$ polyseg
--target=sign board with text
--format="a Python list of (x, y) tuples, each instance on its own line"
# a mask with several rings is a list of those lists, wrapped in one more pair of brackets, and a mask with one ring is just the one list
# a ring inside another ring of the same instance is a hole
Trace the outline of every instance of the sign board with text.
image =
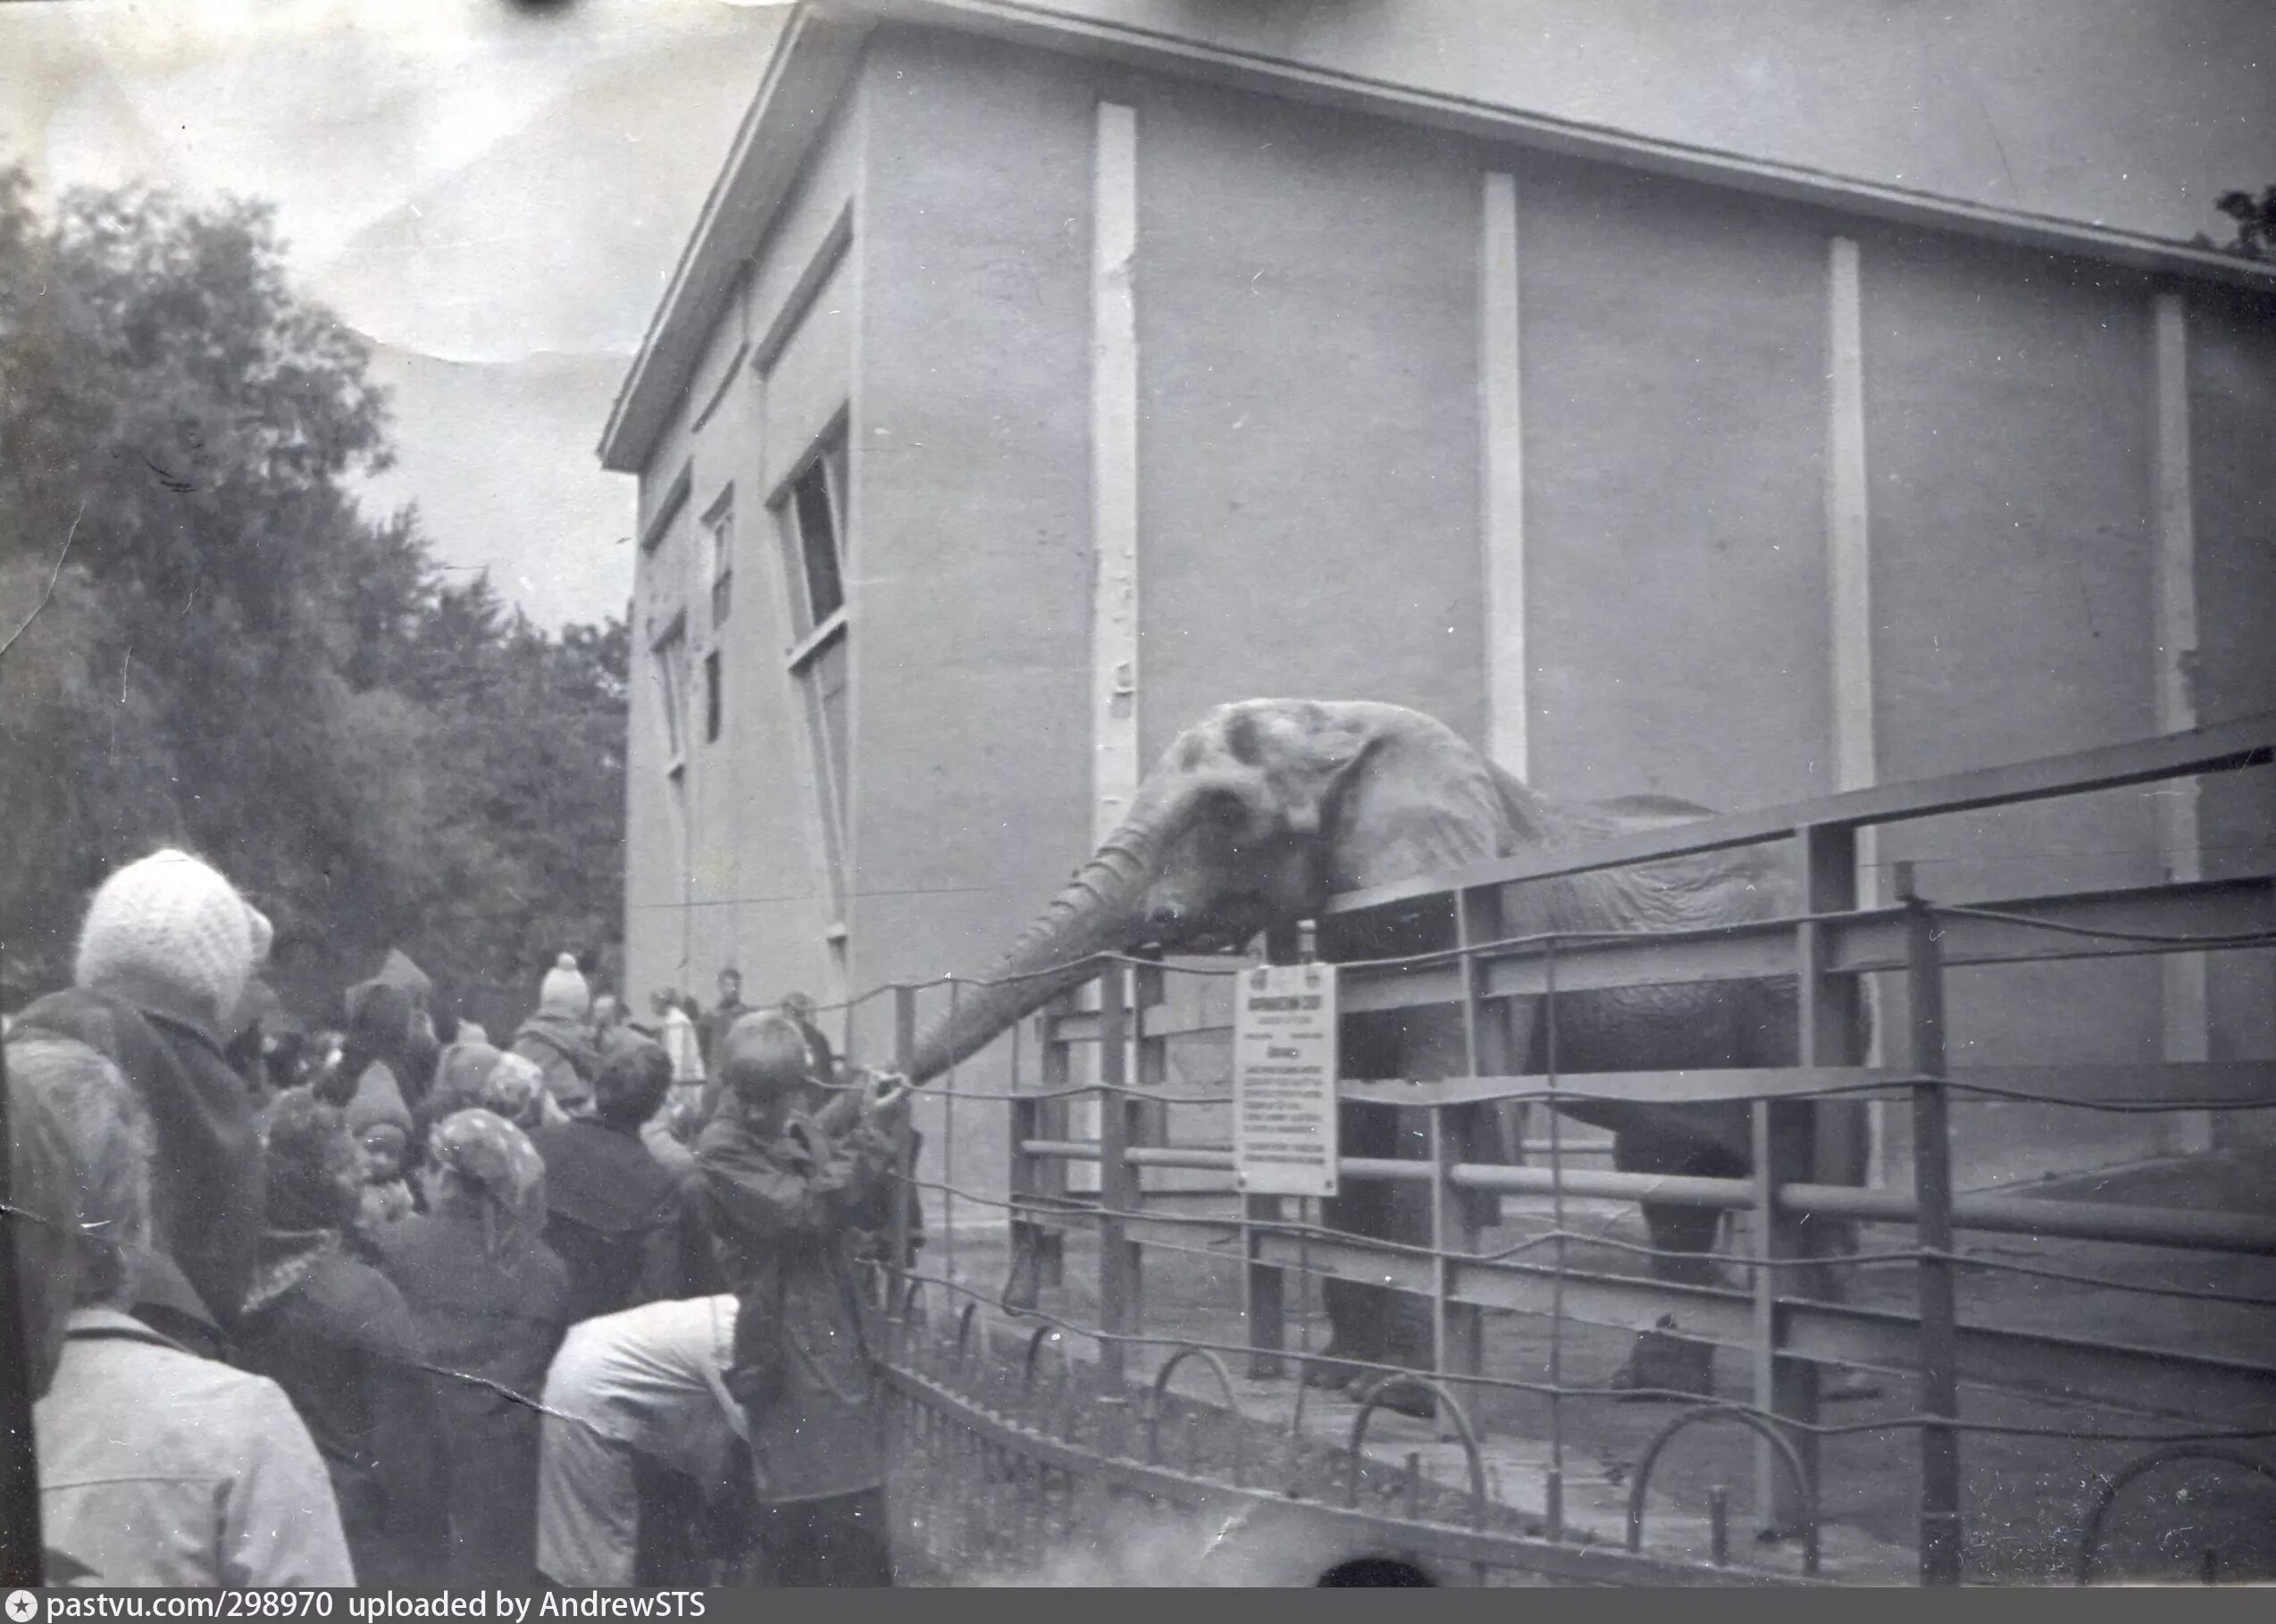
[(1335, 1196), (1338, 1176), (1336, 970), (1333, 965), (1261, 966), (1242, 973), (1236, 983), (1234, 1051), (1234, 1152), (1237, 1186), (1247, 1195)]

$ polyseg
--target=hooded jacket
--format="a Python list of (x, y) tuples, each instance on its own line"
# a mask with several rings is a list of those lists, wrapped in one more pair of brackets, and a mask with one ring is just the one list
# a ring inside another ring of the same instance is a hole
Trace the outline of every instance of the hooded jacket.
[(600, 1065), (582, 1023), (572, 1017), (541, 1009), (523, 1023), (516, 1032), (509, 1051), (536, 1064), (543, 1073), (547, 1089), (566, 1113), (580, 1114), (590, 1106), (593, 1081)]
[(178, 1013), (143, 1008), (107, 992), (74, 988), (40, 999), (21, 1013), (19, 1027), (78, 1040), (108, 1057), (137, 1091), (150, 1116), (155, 1150), (152, 1160), (152, 1250), (171, 1258), (209, 1315), (224, 1331), (234, 1326), (253, 1268), (264, 1208), (264, 1169), (254, 1096), (248, 1084), (224, 1061), (217, 1035)]

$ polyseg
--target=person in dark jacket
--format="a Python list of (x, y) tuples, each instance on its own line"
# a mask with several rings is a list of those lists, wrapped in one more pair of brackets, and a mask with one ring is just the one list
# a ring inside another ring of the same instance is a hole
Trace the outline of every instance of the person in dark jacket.
[(590, 1116), (531, 1130), (531, 1142), (545, 1164), (548, 1198), (547, 1243), (566, 1266), (571, 1289), (571, 1323), (682, 1293), (683, 1285), (678, 1253), (682, 1208), (680, 1182), (656, 1159), (640, 1138), (640, 1127), (656, 1114), (670, 1085), (671, 1062), (660, 1046), (628, 1034), (611, 1040), (597, 1077)]
[(864, 1300), (854, 1273), (853, 1225), (889, 1175), (895, 1151), (891, 1133), (907, 1096), (882, 1107), (868, 1083), (830, 1094), (821, 1059), (797, 1022), (774, 1013), (745, 1016), (724, 1036), (719, 1059), (727, 1093), (697, 1143), (707, 1210), (722, 1265), (739, 1305), (728, 1388), (746, 1410), (761, 1511), (761, 1540), (776, 1583), (785, 1586), (880, 1586), (893, 1582), (885, 1518), (883, 1411)]
[(590, 1043), (588, 1022), (591, 1000), (589, 987), (572, 954), (564, 952), (541, 982), (538, 1010), (518, 1028), (507, 1051), (534, 1063), (543, 1075), (548, 1090), (565, 1114), (575, 1117), (588, 1109), (599, 1060)]
[(155, 1133), (151, 1252), (158, 1261), (138, 1272), (139, 1289), (130, 1310), (168, 1335), (183, 1335), (196, 1320), (225, 1333), (234, 1323), (253, 1268), (263, 1210), (263, 1167), (254, 1092), (222, 1057), (248, 979), (269, 953), (272, 926), (217, 870), (184, 852), (166, 849), (117, 871), (95, 892), (80, 931), (72, 989), (45, 997), (23, 1010), (14, 1030), (76, 1039), (108, 1058), (137, 1090)]
[(699, 1014), (690, 998), (687, 1012), (696, 1020), (700, 1056), (707, 1075), (715, 1079), (719, 1076), (720, 1048), (725, 1034), (738, 1020), (753, 1010), (742, 1000), (741, 971), (731, 966), (721, 969), (717, 977), (718, 1003), (709, 1014)]
[(358, 1155), (343, 1114), (302, 1089), (281, 1095), (268, 1113), (267, 1226), (240, 1326), (239, 1363), (282, 1386), (306, 1425), (328, 1469), (359, 1581), (370, 1586), (432, 1586), (443, 1570), (448, 1552), (444, 1445), (433, 1382), (411, 1312), (394, 1284), (347, 1249), (362, 1186)]
[(361, 1096), (372, 1094), (389, 1096), (399, 1109), (411, 1109), (411, 1099), (403, 1087), (402, 1072), (409, 1067), (406, 1056), (413, 1055), (414, 1013), (408, 994), (398, 987), (375, 980), (350, 987), (346, 996), (348, 1026), (338, 1058), (311, 1086), (322, 1101), (346, 1109)]
[(490, 1111), (464, 1109), (437, 1122), (428, 1136), (427, 1210), (392, 1225), (383, 1235), (384, 1266), (410, 1304), (435, 1365), (456, 1375), (438, 1389), (447, 1428), (452, 1551), (448, 1584), (527, 1587), (535, 1578), (535, 1503), (539, 1444), (538, 1404), (548, 1367), (569, 1324), (569, 1284), (562, 1261), (543, 1243), (547, 1203), (544, 1166), (522, 1130)]

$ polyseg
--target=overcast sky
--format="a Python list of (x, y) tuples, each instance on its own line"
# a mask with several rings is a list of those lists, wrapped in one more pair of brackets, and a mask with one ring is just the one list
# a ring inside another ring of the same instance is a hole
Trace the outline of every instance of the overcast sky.
[(200, 195), (235, 192), (272, 199), (301, 283), (372, 342), (378, 375), (394, 389), (399, 465), (372, 486), (376, 507), (416, 500), (439, 555), (455, 567), (488, 567), (498, 588), (547, 624), (621, 612), (630, 590), (632, 481), (600, 472), (594, 452), (610, 403), (764, 70), (783, 10), (729, 0), (589, 0), (561, 10), (526, 11), (498, 0), (76, 0), (74, 4), (0, 4), (0, 160), (22, 159), (46, 189), (141, 180)]

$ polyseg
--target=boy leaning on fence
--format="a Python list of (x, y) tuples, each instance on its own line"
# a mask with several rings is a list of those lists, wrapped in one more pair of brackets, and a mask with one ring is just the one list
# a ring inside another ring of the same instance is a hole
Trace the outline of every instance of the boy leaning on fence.
[(891, 1183), (904, 1093), (880, 1094), (874, 1078), (837, 1086), (833, 1062), (819, 1033), (783, 1015), (766, 1012), (738, 1018), (714, 1053), (724, 1094), (696, 1145), (706, 1206), (723, 1270), (740, 1305), (728, 1385), (749, 1418), (765, 1549), (778, 1585), (890, 1585), (892, 1572), (885, 1528), (883, 1407), (856, 1256), (861, 1227)]

